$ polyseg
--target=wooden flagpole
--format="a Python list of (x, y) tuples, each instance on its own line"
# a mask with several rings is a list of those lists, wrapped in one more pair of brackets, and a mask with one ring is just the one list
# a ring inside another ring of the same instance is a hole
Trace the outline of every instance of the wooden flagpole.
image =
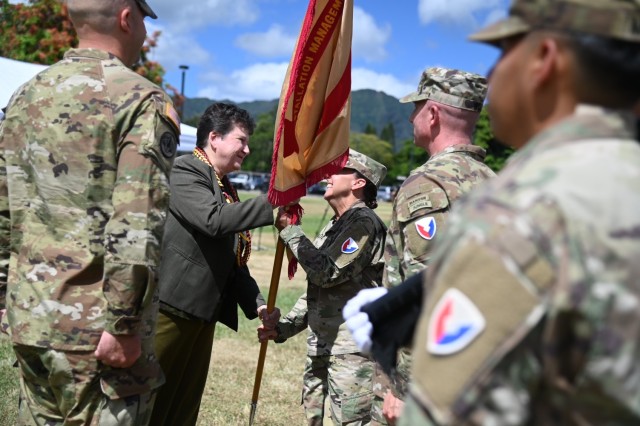
[[(281, 238), (278, 238), (271, 279), (267, 303), (267, 312), (270, 313), (274, 310), (283, 260), (285, 248), (284, 243)], [(255, 418), (261, 382), (268, 344), (268, 340), (261, 343), (252, 396), (249, 425), (252, 426)]]

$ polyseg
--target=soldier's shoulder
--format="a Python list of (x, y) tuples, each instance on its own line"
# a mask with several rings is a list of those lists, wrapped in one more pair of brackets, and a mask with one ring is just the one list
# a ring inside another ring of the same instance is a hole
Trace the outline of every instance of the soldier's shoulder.
[(115, 61), (104, 61), (105, 82), (110, 99), (114, 104), (122, 106), (118, 109), (126, 116), (132, 111), (138, 110), (140, 105), (147, 103), (153, 104), (153, 108), (161, 114), (175, 131), (176, 135), (180, 133), (180, 118), (178, 113), (174, 107), (171, 99), (164, 90), (143, 76)]
[(477, 162), (477, 158), (472, 156), (466, 151), (455, 150), (453, 151), (446, 151), (428, 160), (424, 167), (425, 173), (429, 173), (436, 174), (460, 168), (461, 164), (464, 164), (472, 162)]
[(379, 216), (373, 209), (366, 207), (357, 210), (361, 210), (360, 211), (361, 218), (365, 218), (371, 222), (372, 224), (379, 223), (384, 225), (381, 218)]
[(438, 175), (427, 172), (427, 167), (422, 167), (420, 173), (412, 173), (398, 190), (395, 198), (394, 207), (394, 211), (398, 219), (402, 217), (407, 218), (446, 208), (449, 204), (447, 192), (445, 190)]
[(422, 185), (438, 185), (430, 179), (430, 168), (425, 164), (413, 170), (409, 175), (404, 181), (398, 189), (398, 193), (410, 191), (413, 188), (418, 187)]
[(420, 172), (412, 172), (409, 176), (398, 189), (395, 196), (396, 202), (402, 203), (404, 200), (412, 198), (417, 195), (422, 194), (427, 194), (440, 190), (440, 185), (432, 177), (429, 173), (427, 173), (425, 168), (421, 168)]
[(64, 67), (59, 66), (60, 62), (55, 64), (42, 70), (26, 82), (22, 83), (13, 93), (7, 105), (7, 107), (20, 100), (30, 103), (29, 96), (24, 96), (28, 93), (37, 93), (49, 86), (54, 85), (56, 81), (54, 77), (56, 74), (61, 72), (58, 70), (64, 70)]
[(131, 69), (124, 66), (118, 63), (113, 63), (109, 64), (108, 61), (103, 68), (105, 73), (106, 83), (110, 85), (116, 85), (124, 92), (132, 90), (136, 92), (145, 92), (154, 93), (152, 92), (164, 93), (164, 91), (157, 85)]

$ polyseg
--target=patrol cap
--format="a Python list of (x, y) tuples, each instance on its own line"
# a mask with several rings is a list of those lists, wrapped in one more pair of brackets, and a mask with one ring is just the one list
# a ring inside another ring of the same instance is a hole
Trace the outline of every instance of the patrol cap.
[(640, 42), (640, 0), (513, 0), (508, 17), (473, 34), (469, 38), (475, 41), (496, 45), (503, 39), (526, 33), (536, 29), (548, 29), (569, 30), (611, 38), (635, 42)]
[(420, 82), (416, 91), (400, 99), (401, 103), (415, 102), (421, 100), (430, 99), (436, 102), (458, 108), (479, 112), (482, 108), (487, 91), (487, 81), (485, 77), (476, 74), (454, 69), (450, 69), (439, 67), (432, 67), (426, 69), (422, 74)]
[(157, 19), (157, 15), (155, 13), (151, 8), (146, 1), (147, 0), (136, 0), (136, 2), (144, 13), (146, 17), (147, 16), (153, 19)]
[(348, 160), (344, 168), (354, 169), (363, 175), (366, 179), (377, 187), (378, 187), (386, 175), (387, 171), (386, 167), (382, 164), (359, 152), (350, 147)]

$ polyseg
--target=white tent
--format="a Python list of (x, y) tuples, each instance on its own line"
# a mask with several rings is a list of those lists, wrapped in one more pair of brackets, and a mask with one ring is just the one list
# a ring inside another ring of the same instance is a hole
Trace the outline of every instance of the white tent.
[[(21, 85), (47, 67), (45, 65), (33, 64), (0, 57), (0, 109), (5, 107), (14, 91)], [(196, 128), (181, 123), (181, 131), (179, 151), (186, 152), (191, 151), (195, 148), (196, 138)], [(0, 112), (0, 117), (2, 116), (2, 112)]]
[(0, 57), (0, 77), (1, 81), (0, 88), (0, 108), (4, 108), (7, 104), (12, 94), (19, 86), (33, 77), (39, 72), (45, 69), (45, 65), (34, 64), (12, 60), (4, 57)]
[(194, 150), (196, 146), (197, 134), (197, 130), (195, 127), (184, 124), (181, 123), (180, 128), (181, 126), (180, 145), (177, 149), (181, 152), (190, 152)]

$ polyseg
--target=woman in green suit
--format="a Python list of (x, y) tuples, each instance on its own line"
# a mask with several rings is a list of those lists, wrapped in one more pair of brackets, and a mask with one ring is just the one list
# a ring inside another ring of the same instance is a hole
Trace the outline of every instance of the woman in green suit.
[(244, 159), (249, 153), (248, 141), (254, 129), (254, 122), (246, 111), (230, 104), (214, 103), (203, 113), (197, 131), (197, 146), (192, 155), (181, 156), (176, 160), (170, 176), (171, 197), (163, 244), (159, 286), (160, 290), (160, 309), (156, 338), (156, 352), (167, 381), (158, 393), (151, 422), (155, 425), (195, 425), (209, 366), (215, 326), (218, 321), (237, 331), (237, 306), (241, 308), (248, 319), (260, 317), (266, 326), (275, 326), (280, 314), (277, 308), (270, 316), (255, 280), (251, 277), (247, 264), (251, 249), (251, 238), (248, 230), (273, 223), (273, 208), (265, 194), (241, 203), (226, 174), (241, 168)]

